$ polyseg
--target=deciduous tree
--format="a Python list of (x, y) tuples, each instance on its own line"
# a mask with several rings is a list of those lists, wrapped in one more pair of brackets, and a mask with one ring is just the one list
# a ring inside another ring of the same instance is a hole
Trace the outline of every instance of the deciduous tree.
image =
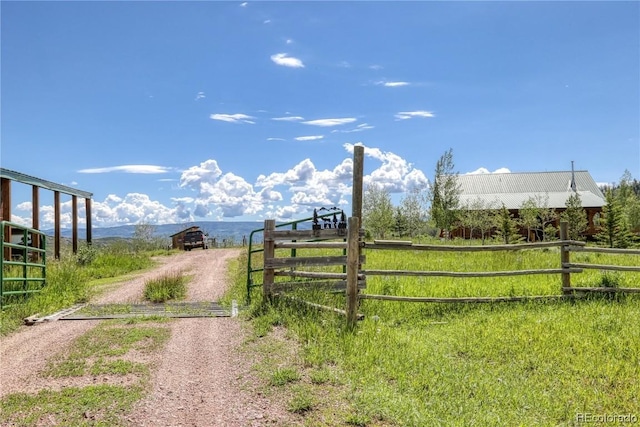
[(370, 184), (367, 188), (363, 196), (363, 227), (375, 238), (383, 238), (393, 229), (394, 223), (394, 211), (389, 192), (376, 184)]

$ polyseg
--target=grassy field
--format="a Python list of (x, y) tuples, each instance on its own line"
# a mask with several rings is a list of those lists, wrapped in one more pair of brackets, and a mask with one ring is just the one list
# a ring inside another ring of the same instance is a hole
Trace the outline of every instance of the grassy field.
[[(347, 331), (343, 317), (283, 303), (265, 307), (259, 304), (260, 294), (256, 288), (251, 312), (256, 337), (268, 336), (274, 328), (284, 327), (299, 347), (300, 359), (264, 367), (266, 377), (287, 371), (290, 380), (279, 386), (293, 403), (301, 395), (295, 391), (303, 388), (306, 401), (304, 415), (308, 425), (392, 425), (413, 426), (436, 425), (484, 426), (579, 425), (582, 420), (601, 415), (640, 416), (640, 298), (631, 296), (596, 296), (574, 301), (473, 304), (406, 303), (368, 300), (361, 301), (360, 312), (366, 316), (354, 332)], [(401, 278), (378, 276), (368, 278), (366, 293), (417, 296), (477, 296), (560, 295), (560, 275), (538, 275), (497, 278)], [(473, 271), (558, 268), (561, 257), (556, 249), (521, 252), (471, 254), (400, 251), (368, 251), (365, 269), (395, 269)], [(597, 270), (572, 275), (573, 286), (640, 287), (639, 273), (604, 273)], [(640, 256), (576, 254), (571, 259), (576, 262), (601, 264), (638, 265)], [(324, 304), (344, 308), (343, 296), (306, 293), (303, 298)], [(239, 268), (236, 288), (245, 284), (245, 272)], [(314, 376), (331, 378), (324, 382), (312, 381)]]
[[(477, 304), (432, 304), (362, 300), (359, 311), (366, 316), (352, 332), (342, 316), (277, 301), (272, 305), (262, 305), (259, 287), (254, 290), (253, 303), (241, 313), (251, 323), (253, 335), (245, 344), (245, 356), (255, 361), (255, 370), (263, 380), (262, 393), (284, 403), (307, 426), (438, 426), (563, 426), (584, 425), (583, 420), (613, 419), (612, 425), (640, 419), (640, 302), (639, 296), (598, 296), (572, 301)], [(128, 363), (125, 356), (151, 337), (154, 344), (143, 351), (155, 351), (166, 339), (164, 326), (149, 319), (143, 323), (109, 322), (76, 341), (69, 354), (49, 365), (46, 375), (59, 378), (107, 373), (135, 379), (130, 386), (91, 386), (33, 395), (15, 394), (0, 401), (0, 424), (36, 425), (44, 415), (55, 413), (65, 425), (86, 425), (84, 414), (100, 414), (91, 425), (118, 425), (121, 414), (143, 395), (149, 373), (148, 366)], [(497, 278), (399, 278), (379, 276), (368, 277), (366, 293), (417, 296), (474, 296), (559, 295), (561, 278), (556, 274)], [(134, 264), (128, 255), (121, 262), (110, 254), (103, 263), (97, 262), (93, 269), (68, 259), (53, 264), (49, 270), (47, 289), (24, 305), (2, 312), (2, 332), (12, 331), (26, 313), (46, 312), (85, 300), (108, 280), (96, 279), (148, 267), (151, 259), (142, 255)], [(557, 249), (535, 251), (462, 255), (455, 253), (368, 251), (365, 268), (472, 271), (556, 268), (560, 263)], [(610, 273), (588, 270), (571, 276), (575, 286), (640, 287), (638, 273)], [(234, 284), (221, 303), (228, 305), (235, 299), (242, 302), (246, 294), (246, 257), (233, 261)], [(639, 256), (577, 254), (571, 257), (575, 262), (600, 264), (639, 265)], [(328, 305), (344, 308), (344, 296), (303, 292), (299, 297)], [(312, 255), (298, 250), (298, 256)], [(104, 401), (113, 402), (105, 410)]]

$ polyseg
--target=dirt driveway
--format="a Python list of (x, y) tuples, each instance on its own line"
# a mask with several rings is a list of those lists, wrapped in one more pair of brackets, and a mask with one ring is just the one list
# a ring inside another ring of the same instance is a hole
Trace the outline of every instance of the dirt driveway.
[[(235, 318), (198, 318), (192, 319), (177, 319), (169, 323), (171, 337), (163, 350), (152, 356), (151, 389), (144, 400), (140, 401), (126, 418), (131, 426), (192, 426), (196, 427), (284, 425), (295, 424), (291, 415), (277, 402), (271, 402), (264, 396), (254, 391), (257, 381), (251, 370), (251, 361), (245, 358), (239, 348), (247, 336), (242, 321)], [(17, 392), (34, 393), (43, 389), (60, 389), (71, 385), (76, 386), (89, 385), (91, 378), (51, 380), (38, 376), (49, 360), (64, 352), (73, 340), (97, 325), (98, 321), (55, 321), (22, 328), (16, 333), (2, 339), (0, 353), (0, 397)], [(216, 301), (223, 295), (228, 285), (226, 274), (226, 263), (240, 253), (238, 249), (216, 249), (186, 252), (162, 259), (162, 263), (156, 268), (119, 285), (92, 303), (126, 303), (141, 302), (145, 280), (170, 272), (181, 271), (194, 276), (189, 285), (187, 301)]]

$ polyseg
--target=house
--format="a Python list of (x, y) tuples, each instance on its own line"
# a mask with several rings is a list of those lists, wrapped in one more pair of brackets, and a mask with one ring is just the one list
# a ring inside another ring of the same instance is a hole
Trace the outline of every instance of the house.
[[(574, 192), (580, 195), (582, 206), (587, 214), (588, 220), (587, 237), (592, 237), (597, 231), (594, 220), (598, 218), (601, 211), (606, 202), (602, 192), (588, 171), (576, 171), (514, 173), (470, 174), (457, 176), (460, 192), (459, 197), (460, 207), (469, 207), (479, 200), (485, 208), (499, 209), (504, 205), (515, 218), (519, 218), (519, 211), (524, 202), (532, 198), (547, 202), (545, 207), (553, 209), (559, 214), (565, 210), (567, 200)], [(452, 235), (462, 237), (462, 230), (455, 230)], [(558, 221), (553, 225), (558, 226)]]
[(184, 237), (187, 232), (192, 231), (196, 231), (200, 229), (198, 226), (191, 226), (170, 236), (172, 240), (172, 247), (173, 249), (177, 249), (184, 250)]

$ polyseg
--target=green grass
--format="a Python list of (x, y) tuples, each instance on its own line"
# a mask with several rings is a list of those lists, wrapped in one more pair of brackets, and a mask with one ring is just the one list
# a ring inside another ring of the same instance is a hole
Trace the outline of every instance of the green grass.
[[(46, 284), (40, 292), (31, 294), (28, 298), (19, 297), (7, 298), (4, 303), (11, 306), (0, 311), (0, 336), (6, 335), (16, 330), (23, 322), (24, 318), (36, 314), (47, 315), (80, 302), (86, 302), (93, 296), (101, 292), (108, 283), (114, 282), (114, 278), (151, 267), (154, 263), (149, 252), (133, 253), (125, 246), (118, 244), (91, 251), (91, 257), (86, 257), (82, 250), (77, 256), (65, 251), (60, 260), (47, 259)], [(22, 277), (22, 271), (15, 267), (5, 267), (5, 276), (10, 277)], [(40, 270), (33, 269), (28, 272), (28, 276), (40, 277)], [(10, 290), (13, 284), (9, 283), (3, 289)], [(13, 286), (22, 286), (22, 284), (14, 283)]]
[(132, 350), (145, 353), (150, 353), (160, 348), (169, 339), (169, 332), (166, 327), (156, 326), (141, 326), (136, 323), (123, 323), (119, 321), (111, 321), (103, 323), (77, 339), (69, 349), (66, 355), (51, 360), (43, 375), (51, 377), (61, 377), (82, 376), (90, 372), (94, 375), (98, 373), (121, 372), (122, 374), (146, 372), (141, 365), (120, 359)]
[(180, 272), (174, 272), (152, 279), (145, 281), (144, 298), (154, 303), (165, 302), (171, 300), (182, 300), (186, 295), (186, 287), (187, 277)]
[(127, 425), (120, 416), (124, 412), (130, 410), (134, 402), (141, 398), (143, 391), (141, 387), (125, 387), (106, 384), (78, 388), (74, 387), (65, 388), (59, 391), (43, 390), (34, 395), (23, 393), (11, 395), (0, 401), (1, 412), (0, 417), (4, 425), (14, 425), (24, 427), (33, 427), (43, 425), (57, 425), (71, 427), (79, 426), (114, 427)]
[(123, 426), (127, 425), (123, 416), (130, 410), (133, 404), (144, 396), (150, 375), (150, 367), (146, 364), (128, 360), (127, 355), (132, 351), (144, 354), (149, 354), (160, 349), (169, 338), (169, 329), (164, 326), (153, 324), (137, 319), (133, 321), (106, 321), (75, 340), (65, 353), (54, 356), (40, 375), (56, 384), (56, 379), (89, 377), (94, 379), (101, 375), (125, 377), (130, 379), (127, 386), (110, 384), (90, 385), (83, 387), (66, 387), (59, 390), (43, 390), (35, 394), (17, 393), (5, 396), (0, 402), (0, 425), (35, 426), (43, 425), (86, 426)]
[[(297, 395), (294, 387), (305, 387), (309, 403), (307, 409), (293, 412), (303, 414), (309, 425), (412, 426), (435, 425), (467, 426), (502, 425), (542, 426), (576, 425), (576, 414), (640, 414), (640, 298), (630, 295), (611, 298), (595, 295), (581, 300), (482, 304), (429, 304), (363, 300), (359, 309), (366, 317), (353, 332), (346, 328), (345, 319), (334, 314), (278, 302), (271, 306), (261, 306), (260, 289), (255, 289), (253, 303), (246, 315), (252, 320), (255, 340), (269, 340), (273, 326), (285, 326), (299, 344), (298, 381), (275, 387), (273, 392)], [(450, 297), (463, 296), (560, 295), (560, 275), (536, 275), (486, 279), (368, 277), (366, 293), (377, 294)], [(400, 251), (367, 251), (365, 269), (394, 269), (473, 271), (556, 268), (560, 265), (559, 251), (549, 249), (523, 252), (467, 254)], [(603, 286), (640, 287), (638, 273), (605, 273), (595, 269), (572, 275), (573, 286)], [(638, 265), (638, 256), (575, 253), (571, 260), (580, 263)], [(343, 308), (345, 297), (318, 293), (300, 294), (311, 301)], [(244, 284), (245, 271), (240, 268), (235, 286)], [(291, 403), (290, 408), (305, 406)]]
[(274, 386), (282, 386), (291, 382), (294, 382), (300, 379), (300, 375), (298, 373), (296, 369), (287, 367), (288, 368), (278, 368), (272, 372), (270, 379), (270, 384)]

